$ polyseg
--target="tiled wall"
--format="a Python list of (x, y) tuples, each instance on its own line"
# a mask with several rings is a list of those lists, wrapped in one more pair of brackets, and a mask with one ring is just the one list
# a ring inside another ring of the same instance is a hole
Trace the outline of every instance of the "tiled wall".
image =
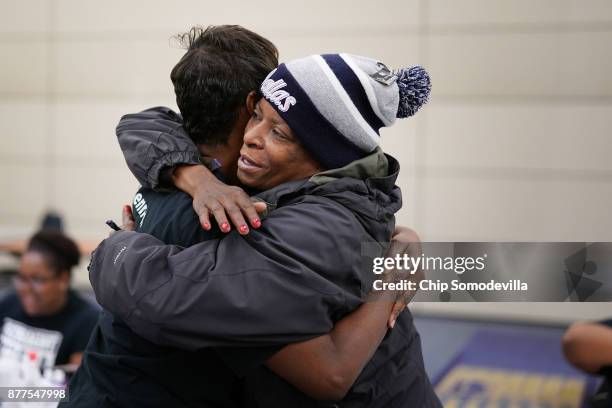
[(278, 45), (283, 60), (312, 53), (343, 51), (377, 57), (394, 67), (419, 63), (429, 68), (434, 83), (431, 103), (412, 120), (405, 120), (383, 133), (384, 147), (404, 164), (400, 180), (404, 193), (404, 206), (399, 215), (399, 223), (414, 226), (426, 240), (612, 240), (612, 160), (612, 3), (607, 0), (391, 0), (384, 2), (342, 0), (298, 2), (247, 2), (111, 0), (100, 2), (76, 0), (14, 0), (3, 5), (0, 20), (0, 231), (31, 231), (45, 208), (53, 207), (65, 213), (70, 233), (79, 237), (102, 237), (106, 232), (105, 219), (118, 216), (121, 204), (129, 201), (136, 185), (123, 162), (113, 131), (120, 115), (155, 105), (174, 105), (169, 72), (182, 53), (168, 38), (194, 24), (237, 23), (264, 34)]

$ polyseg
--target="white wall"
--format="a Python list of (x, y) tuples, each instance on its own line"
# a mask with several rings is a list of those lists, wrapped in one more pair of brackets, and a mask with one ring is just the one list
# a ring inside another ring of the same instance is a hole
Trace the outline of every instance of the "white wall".
[[(70, 234), (80, 238), (103, 238), (107, 231), (104, 220), (118, 215), (137, 187), (124, 163), (113, 132), (120, 115), (155, 105), (174, 105), (169, 72), (183, 51), (170, 45), (169, 37), (194, 25), (238, 23), (263, 34), (278, 45), (283, 60), (312, 53), (345, 51), (379, 58), (392, 66), (422, 64), (431, 71), (433, 86), (431, 101), (413, 120), (405, 120), (383, 133), (384, 148), (399, 158), (404, 168), (399, 181), (404, 193), (404, 206), (399, 215), (399, 223), (416, 227), (424, 240), (541, 240), (612, 241), (612, 218), (609, 210), (612, 199), (612, 141), (612, 3), (606, 0), (463, 0), (391, 0), (383, 3), (370, 1), (247, 2), (111, 0), (103, 2), (76, 0), (22, 0), (3, 3), (0, 25), (0, 235), (31, 233), (44, 209), (56, 208), (65, 214)], [(76, 282), (86, 282), (86, 273), (81, 270)]]

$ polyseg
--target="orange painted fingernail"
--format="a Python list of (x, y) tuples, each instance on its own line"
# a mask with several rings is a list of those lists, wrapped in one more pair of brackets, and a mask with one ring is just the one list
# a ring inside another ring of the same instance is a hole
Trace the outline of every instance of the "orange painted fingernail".
[(241, 233), (248, 233), (249, 230), (247, 225), (241, 225), (239, 229)]
[(256, 218), (252, 220), (252, 225), (256, 228), (260, 227), (261, 223), (260, 219)]
[(211, 227), (209, 223), (205, 223), (202, 225), (205, 230), (209, 230)]
[(230, 227), (228, 223), (224, 222), (221, 226), (221, 230), (226, 232), (230, 230)]

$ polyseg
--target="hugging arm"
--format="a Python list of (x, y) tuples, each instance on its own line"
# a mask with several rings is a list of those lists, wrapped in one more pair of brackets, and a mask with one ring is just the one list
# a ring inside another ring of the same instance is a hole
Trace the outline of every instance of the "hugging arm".
[(241, 188), (224, 184), (207, 168), (200, 161), (200, 152), (183, 127), (181, 116), (168, 108), (156, 107), (137, 113), (123, 116), (116, 129), (116, 135), (128, 167), (143, 187), (158, 189), (170, 189), (175, 187), (194, 197), (193, 206), (200, 219), (201, 227), (207, 230), (211, 229), (210, 217), (211, 213), (219, 226), (227, 224), (227, 228), (222, 228), (222, 232), (229, 232), (231, 222), (243, 235), (249, 231), (239, 228), (247, 224), (256, 229), (261, 225), (258, 213), (265, 210), (265, 205), (252, 203), (248, 196)]
[(331, 332), (313, 339), (287, 345), (266, 361), (266, 366), (308, 395), (319, 400), (333, 401), (342, 400), (376, 350), (387, 331), (387, 320), (392, 308), (393, 301), (375, 300), (363, 304), (359, 308), (336, 323)]
[[(381, 292), (370, 293), (368, 301), (336, 323), (330, 333), (305, 341), (287, 345), (268, 360), (266, 366), (311, 397), (322, 400), (337, 401), (344, 397), (380, 344), (389, 327), (392, 328), (399, 313), (398, 305), (404, 305), (416, 292)], [(391, 243), (385, 256), (393, 259), (396, 255), (411, 254), (420, 249), (420, 240), (413, 230), (402, 228), (394, 233)], [(393, 281), (399, 277), (396, 270), (387, 270), (382, 277), (384, 281)], [(418, 281), (423, 277), (401, 276)]]
[(179, 165), (200, 165), (200, 154), (197, 147), (189, 137), (183, 128), (181, 116), (170, 109), (165, 107), (155, 107), (138, 113), (124, 115), (119, 122), (116, 129), (116, 135), (120, 146), (129, 169), (143, 187), (154, 188), (172, 188), (172, 181), (170, 177), (174, 168)]
[[(389, 316), (399, 303), (394, 301), (398, 295), (394, 293), (379, 293), (366, 302), (334, 324), (330, 332), (304, 341), (299, 341), (286, 345), (265, 361), (267, 367), (306, 394), (316, 399), (333, 401), (342, 399), (348, 391), (381, 342), (389, 326), (394, 325)], [(413, 231), (406, 228), (398, 228), (394, 234), (386, 256), (391, 257), (419, 250), (419, 238)], [(123, 216), (123, 228), (131, 231), (133, 220), (124, 209)], [(383, 276), (387, 279), (394, 279), (393, 274), (388, 272)], [(402, 296), (411, 295), (402, 292)], [(287, 316), (293, 320), (296, 316)]]
[[(91, 283), (99, 303), (108, 310), (124, 320), (136, 333), (157, 343), (192, 350), (210, 346), (271, 345), (286, 344), (307, 339), (329, 332), (333, 326), (332, 318), (354, 309), (361, 300), (339, 284), (349, 278), (338, 277), (335, 282), (318, 274), (310, 266), (348, 274), (360, 264), (359, 248), (341, 248), (348, 242), (354, 242), (360, 230), (346, 209), (331, 203), (323, 202), (286, 206), (273, 211), (260, 230), (253, 231), (247, 237), (232, 233), (220, 239), (203, 242), (188, 248), (168, 246), (150, 235), (124, 231), (116, 233), (104, 241), (93, 254), (89, 270)], [(343, 232), (329, 235), (329, 229)]]
[[(343, 304), (342, 293), (324, 282), (310, 282), (310, 277), (293, 274), (291, 268), (276, 268), (276, 273), (265, 260), (258, 259), (258, 254), (243, 247), (240, 256), (230, 254), (241, 244), (231, 238), (240, 236), (233, 234), (227, 236), (233, 242), (224, 244), (218, 240), (207, 241), (185, 249), (175, 246), (168, 246), (150, 235), (131, 232), (118, 232), (106, 240), (94, 253), (90, 267), (90, 279), (98, 301), (103, 307), (119, 317), (137, 334), (160, 345), (171, 346), (193, 351), (204, 347), (227, 346), (265, 346), (295, 342), (328, 332), (333, 325), (328, 308)], [(250, 260), (255, 264), (253, 268), (244, 267), (238, 263)], [(305, 321), (296, 321), (293, 316), (309, 316)]]

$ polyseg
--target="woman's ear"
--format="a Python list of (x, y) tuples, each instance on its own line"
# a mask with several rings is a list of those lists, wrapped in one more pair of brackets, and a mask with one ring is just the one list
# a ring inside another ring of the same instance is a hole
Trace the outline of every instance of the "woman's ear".
[(60, 284), (62, 288), (63, 289), (68, 289), (70, 285), (70, 273), (66, 271), (61, 271), (59, 277)]
[(251, 91), (247, 96), (246, 99), (246, 103), (247, 111), (249, 116), (252, 116), (258, 99), (258, 95), (255, 91)]

